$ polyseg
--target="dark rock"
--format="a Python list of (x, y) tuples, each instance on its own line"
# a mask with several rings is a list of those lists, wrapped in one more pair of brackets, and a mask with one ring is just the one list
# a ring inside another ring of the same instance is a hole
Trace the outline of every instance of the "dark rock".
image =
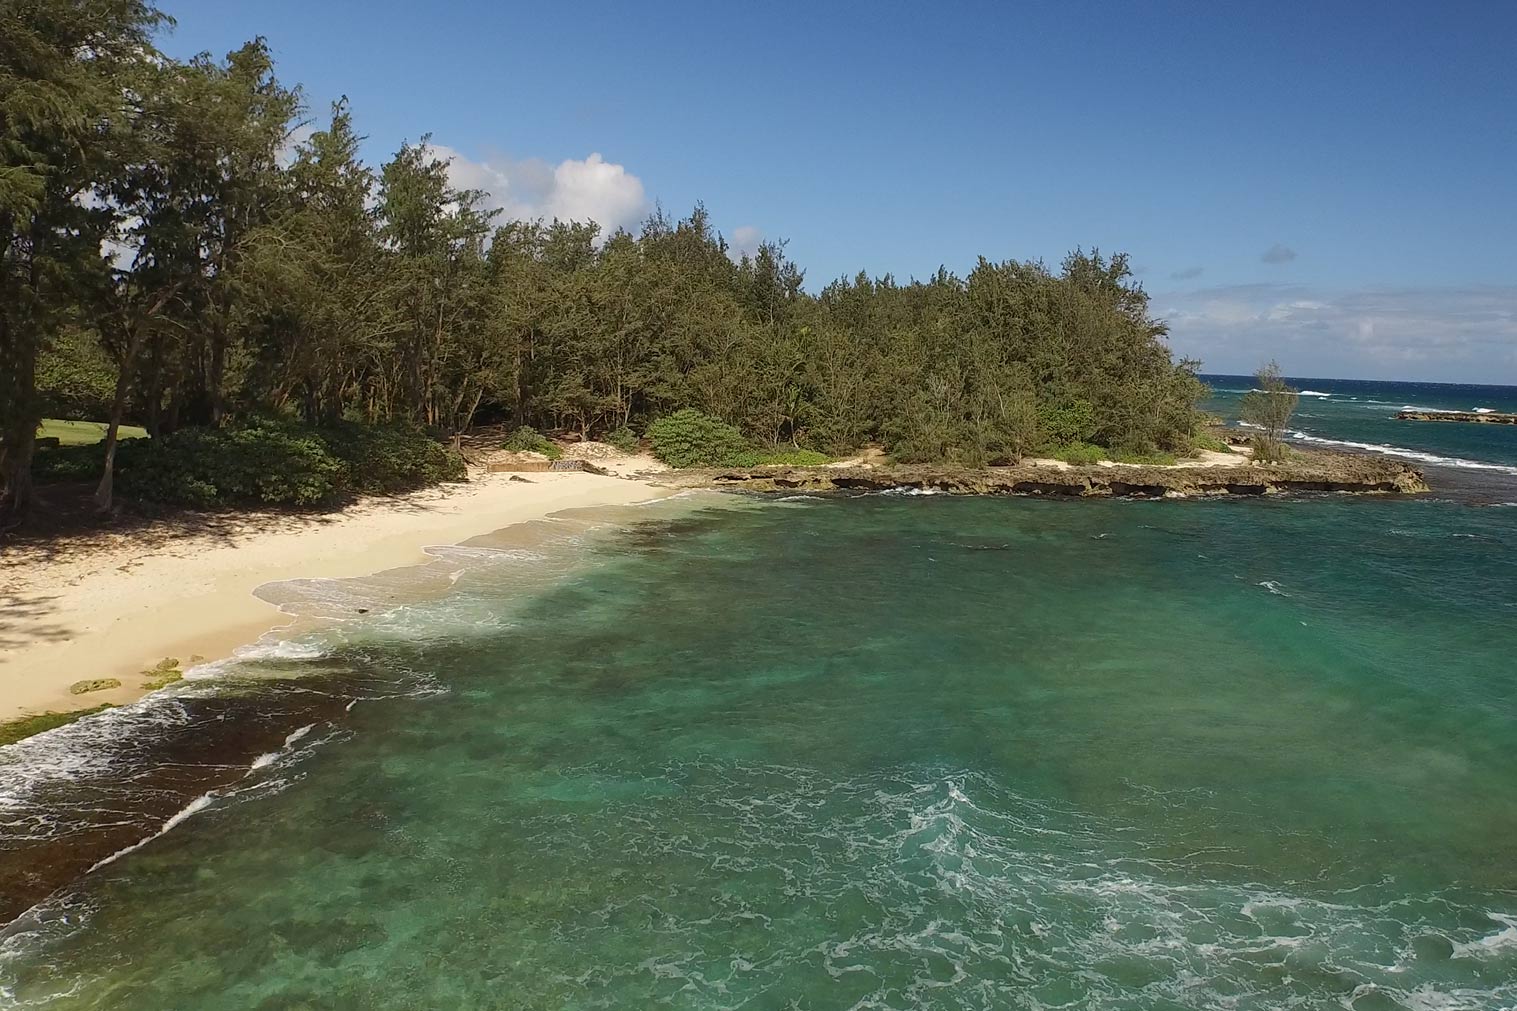
[(1399, 420), (1501, 424), (1517, 424), (1517, 413), (1482, 412), (1401, 410), (1395, 417)]

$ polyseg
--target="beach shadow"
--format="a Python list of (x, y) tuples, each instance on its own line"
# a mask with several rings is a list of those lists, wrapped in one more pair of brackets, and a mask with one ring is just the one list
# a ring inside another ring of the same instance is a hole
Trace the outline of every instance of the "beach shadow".
[(324, 512), (291, 509), (259, 508), (213, 510), (160, 509), (128, 503), (105, 515), (95, 510), (90, 485), (50, 484), (37, 489), (39, 501), (21, 525), (0, 534), (0, 583), (4, 582), (4, 570), (12, 566), (25, 567), (86, 559), (108, 550), (131, 548), (144, 554), (170, 552), (181, 542), (198, 550), (203, 549), (207, 538), (216, 545), (234, 545), (246, 538), (275, 528), (283, 530), (330, 524), (342, 514), (336, 509)]
[(0, 651), (10, 650), (39, 642), (67, 640), (72, 633), (68, 628), (47, 619), (56, 611), (60, 595), (31, 594), (10, 590), (0, 590)]

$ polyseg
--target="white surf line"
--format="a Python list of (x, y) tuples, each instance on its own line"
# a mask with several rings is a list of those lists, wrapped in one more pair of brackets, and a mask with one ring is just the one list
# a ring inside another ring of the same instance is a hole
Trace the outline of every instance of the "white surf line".
[[(86, 870), (84, 874), (90, 874), (139, 849), (165, 835), (197, 813), (207, 808), (222, 795), (222, 789), (213, 789), (193, 799), (189, 804), (166, 820), (156, 832), (97, 861)], [(278, 750), (260, 755), (251, 764), (242, 778), (246, 779), (257, 771), (271, 765), (293, 749), (294, 745), (309, 734), (317, 725), (313, 723), (298, 728), (287, 735), (282, 746)]]

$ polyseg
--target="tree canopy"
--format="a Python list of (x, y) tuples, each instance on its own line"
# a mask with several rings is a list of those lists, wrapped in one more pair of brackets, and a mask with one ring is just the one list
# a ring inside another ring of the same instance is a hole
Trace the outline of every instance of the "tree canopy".
[[(425, 135), (376, 168), (363, 164), (353, 113), (345, 99), (311, 123), (299, 89), (280, 82), (268, 46), (259, 38), (224, 57), (171, 61), (152, 47), (162, 14), (133, 0), (17, 0), (0, 19), (0, 494), (12, 510), (27, 505), (33, 432), (50, 404), (144, 425), (152, 436), (280, 418), (318, 428), (345, 421), (417, 423), (445, 435), (484, 419), (598, 437), (694, 408), (759, 442), (842, 452), (876, 440), (899, 459), (987, 464), (1053, 445), (1087, 443), (1134, 452), (1185, 450), (1198, 425), (1196, 362), (1175, 361), (1126, 256), (1075, 250), (1055, 270), (1040, 262), (980, 260), (965, 278), (946, 271), (908, 282), (860, 273), (809, 292), (783, 241), (735, 257), (701, 205), (678, 220), (658, 209), (636, 229), (605, 234), (592, 222), (501, 220), (482, 192), (458, 189)], [(296, 127), (317, 127), (296, 144)]]

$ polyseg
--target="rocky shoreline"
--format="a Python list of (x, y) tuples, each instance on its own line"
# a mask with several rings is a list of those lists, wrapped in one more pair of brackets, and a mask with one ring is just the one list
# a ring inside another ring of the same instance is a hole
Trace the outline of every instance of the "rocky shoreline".
[(1517, 424), (1517, 413), (1486, 412), (1403, 410), (1396, 415), (1397, 420), (1499, 424)]
[(1403, 462), (1379, 457), (1296, 450), (1288, 461), (1274, 465), (1253, 464), (1172, 466), (1105, 465), (1059, 467), (1029, 463), (975, 469), (934, 465), (713, 468), (681, 472), (667, 477), (665, 482), (682, 486), (765, 492), (873, 492), (897, 490), (969, 495), (1012, 495), (1078, 498), (1113, 498), (1175, 499), (1235, 495), (1251, 496), (1306, 493), (1413, 494), (1429, 491), (1420, 471)]

